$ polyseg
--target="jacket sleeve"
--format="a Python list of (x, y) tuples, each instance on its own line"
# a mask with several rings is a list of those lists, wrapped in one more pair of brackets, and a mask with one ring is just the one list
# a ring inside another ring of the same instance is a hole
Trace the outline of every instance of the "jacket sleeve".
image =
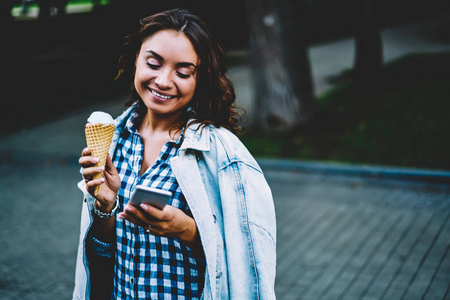
[(230, 297), (232, 299), (275, 299), (274, 287), (276, 268), (276, 227), (274, 203), (270, 189), (259, 166), (239, 161), (232, 163), (219, 173), (219, 181), (224, 219), (226, 251)]
[[(92, 212), (95, 199), (86, 191), (84, 179), (78, 183), (79, 189), (83, 192), (84, 196), (80, 234), (76, 271), (76, 278), (73, 299), (106, 299), (110, 298), (113, 280), (114, 270), (114, 258), (110, 252), (106, 255), (101, 255), (93, 249), (92, 237), (89, 233), (94, 217)], [(112, 249), (104, 249), (108, 252)], [(102, 242), (97, 240), (97, 244)]]

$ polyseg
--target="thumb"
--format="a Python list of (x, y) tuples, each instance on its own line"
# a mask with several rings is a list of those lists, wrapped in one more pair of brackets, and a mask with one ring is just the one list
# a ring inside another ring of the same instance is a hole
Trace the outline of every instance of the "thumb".
[(113, 163), (110, 155), (108, 154), (107, 160), (106, 161), (105, 170), (109, 175), (113, 176), (118, 175), (118, 172)]
[(114, 165), (109, 154), (108, 155), (106, 162), (104, 176), (105, 177), (107, 186), (112, 190), (116, 192), (119, 190), (121, 184), (120, 177), (117, 170)]

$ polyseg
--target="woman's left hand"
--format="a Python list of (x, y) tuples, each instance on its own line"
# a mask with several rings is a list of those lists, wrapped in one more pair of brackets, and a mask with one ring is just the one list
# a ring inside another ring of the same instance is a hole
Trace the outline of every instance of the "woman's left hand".
[(172, 238), (176, 238), (187, 244), (191, 248), (198, 246), (196, 244), (200, 241), (196, 224), (194, 219), (183, 212), (180, 209), (167, 205), (161, 210), (150, 205), (146, 204), (141, 204), (140, 209), (128, 203), (125, 207), (124, 212), (119, 213), (118, 217), (125, 219), (137, 225), (142, 227), (154, 235)]

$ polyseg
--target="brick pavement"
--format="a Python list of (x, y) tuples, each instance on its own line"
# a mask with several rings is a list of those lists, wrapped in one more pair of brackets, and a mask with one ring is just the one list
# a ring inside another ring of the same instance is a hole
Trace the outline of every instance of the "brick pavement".
[(276, 291), (277, 299), (446, 299), (450, 299), (449, 291), (450, 285), (450, 190), (448, 185), (432, 185), (414, 182), (388, 181), (350, 177), (268, 171), (266, 175), (273, 189), (277, 212), (278, 230), (278, 257)]
[[(333, 175), (307, 174), (266, 170), (266, 176), (273, 190), (277, 213), (278, 229), (278, 261), (276, 293), (279, 299), (449, 299), (450, 267), (450, 187), (445, 185), (386, 181)], [(80, 194), (74, 185), (79, 178), (76, 157), (43, 156), (30, 157), (20, 160), (3, 157), (0, 163), (0, 174), (9, 174), (0, 178), (2, 194), (0, 204), (0, 240), (2, 247), (0, 258), (0, 299), (70, 299), (73, 286), (75, 260), (79, 226)]]
[(79, 177), (75, 159), (67, 159), (55, 157), (35, 157), (35, 162), (31, 164), (29, 159), (24, 158), (25, 162), (8, 159), (3, 156), (0, 165), (0, 187), (1, 191), (0, 210), (0, 299), (10, 300), (17, 299), (25, 300), (38, 299), (46, 300), (53, 299), (70, 299), (73, 287), (76, 250), (78, 239), (80, 214), (81, 210), (80, 199), (80, 194), (76, 189), (75, 183)]

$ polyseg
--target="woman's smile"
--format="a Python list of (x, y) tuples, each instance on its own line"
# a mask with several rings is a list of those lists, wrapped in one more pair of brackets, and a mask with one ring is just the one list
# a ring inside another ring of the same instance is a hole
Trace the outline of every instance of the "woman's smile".
[(172, 99), (178, 96), (174, 95), (167, 95), (157, 91), (156, 90), (149, 87), (148, 88), (153, 95), (157, 97), (162, 99), (163, 100), (167, 100)]

